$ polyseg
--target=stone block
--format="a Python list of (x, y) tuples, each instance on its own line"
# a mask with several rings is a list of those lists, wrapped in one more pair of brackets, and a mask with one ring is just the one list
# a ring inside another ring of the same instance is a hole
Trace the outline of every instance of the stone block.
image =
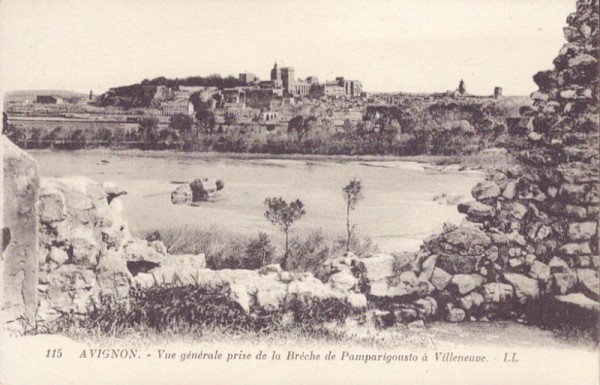
[(437, 290), (441, 291), (445, 289), (452, 280), (452, 275), (448, 273), (442, 269), (436, 267), (433, 271), (430, 281)]
[(21, 318), (31, 325), (35, 323), (38, 300), (38, 249), (39, 245), (38, 236), (38, 218), (35, 208), (39, 192), (39, 180), (37, 163), (30, 155), (20, 149), (3, 135), (2, 140), (3, 176), (3, 233), (1, 266), (3, 291), (2, 302), (2, 313), (5, 322), (12, 322)]
[(514, 287), (515, 292), (515, 296), (523, 303), (529, 300), (538, 298), (540, 293), (538, 281), (521, 274), (513, 273), (504, 273), (504, 279)]
[(588, 222), (584, 222), (570, 223), (568, 227), (568, 235), (569, 239), (573, 241), (577, 241), (588, 240), (595, 236), (597, 231), (597, 223), (590, 221)]

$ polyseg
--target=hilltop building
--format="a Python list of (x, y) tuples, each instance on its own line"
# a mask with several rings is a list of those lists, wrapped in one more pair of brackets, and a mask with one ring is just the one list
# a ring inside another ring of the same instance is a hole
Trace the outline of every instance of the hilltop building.
[(64, 104), (64, 100), (62, 98), (50, 95), (37, 95), (36, 98), (36, 103), (43, 104)]
[(238, 77), (239, 80), (245, 85), (252, 85), (257, 84), (260, 80), (255, 74), (251, 73), (240, 73)]

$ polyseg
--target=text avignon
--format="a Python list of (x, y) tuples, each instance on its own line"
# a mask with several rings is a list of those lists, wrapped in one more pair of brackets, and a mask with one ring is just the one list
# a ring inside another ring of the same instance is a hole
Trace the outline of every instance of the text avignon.
[(79, 356), (79, 358), (85, 358), (108, 359), (127, 359), (138, 358), (139, 354), (137, 349), (84, 349)]

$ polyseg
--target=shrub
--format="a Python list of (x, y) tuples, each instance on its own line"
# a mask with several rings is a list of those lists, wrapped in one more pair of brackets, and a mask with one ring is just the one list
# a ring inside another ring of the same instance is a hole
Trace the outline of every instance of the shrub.
[[(211, 269), (257, 269), (268, 264), (280, 262), (270, 237), (265, 233), (260, 233), (254, 238), (232, 235), (216, 226), (212, 226), (206, 229), (201, 227), (181, 226), (171, 228), (156, 230), (147, 233), (146, 239), (150, 241), (162, 240), (171, 254), (194, 254), (205, 253), (207, 267)], [(346, 250), (346, 237), (341, 235), (337, 237), (329, 237), (320, 229), (309, 234), (305, 238), (295, 237), (290, 240), (288, 264), (289, 269), (295, 271), (308, 271), (318, 276), (323, 262), (328, 258), (344, 254)], [(378, 251), (377, 247), (369, 237), (361, 237), (353, 236), (350, 243), (350, 250), (359, 255)]]
[(259, 232), (258, 237), (250, 240), (247, 245), (246, 250), (246, 259), (245, 268), (252, 269), (257, 269), (274, 261), (275, 248), (271, 243), (269, 236), (263, 232)]
[(292, 312), (295, 325), (303, 331), (312, 331), (319, 330), (325, 322), (342, 322), (349, 316), (358, 312), (344, 299), (331, 298), (322, 299), (299, 296), (292, 297), (285, 307), (273, 311), (253, 310), (248, 313), (244, 312), (238, 303), (232, 300), (230, 289), (227, 284), (208, 286), (196, 284), (184, 286), (160, 285), (147, 288), (133, 288), (127, 301), (116, 302), (112, 297), (103, 298), (101, 305), (82, 317), (65, 315), (48, 325), (46, 332), (54, 334), (72, 334), (82, 330), (89, 334), (118, 336), (142, 330), (153, 330), (160, 333), (165, 332), (179, 334), (201, 334), (206, 331), (217, 330), (232, 332), (272, 332), (286, 327), (283, 321), (284, 314)]

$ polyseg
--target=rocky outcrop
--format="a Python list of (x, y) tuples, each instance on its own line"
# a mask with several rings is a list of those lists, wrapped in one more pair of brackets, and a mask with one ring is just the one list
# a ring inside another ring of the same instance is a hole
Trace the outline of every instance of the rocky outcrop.
[(161, 241), (148, 242), (131, 236), (127, 222), (123, 215), (123, 208), (119, 198), (125, 191), (110, 183), (101, 184), (90, 179), (81, 177), (66, 178), (42, 178), (38, 201), (35, 206), (39, 225), (39, 251), (36, 255), (36, 265), (39, 264), (38, 279), (39, 302), (38, 321), (45, 322), (66, 314), (84, 314), (99, 304), (102, 299), (108, 297), (119, 299), (126, 298), (133, 283), (133, 274), (169, 265), (199, 268), (204, 266), (204, 256), (170, 256)]
[(38, 198), (39, 182), (37, 164), (32, 157), (17, 147), (4, 136), (2, 136), (3, 180), (3, 234), (2, 257), (0, 261), (0, 268), (3, 284), (2, 313), (3, 322), (13, 329), (20, 330), (35, 323), (35, 315), (37, 308), (37, 259), (38, 251), (37, 232), (38, 222), (34, 206)]
[(220, 180), (210, 180), (205, 178), (203, 179), (196, 179), (189, 184), (180, 186), (171, 193), (171, 200), (172, 204), (189, 204), (207, 201), (209, 197), (213, 195), (224, 188), (224, 183)]

